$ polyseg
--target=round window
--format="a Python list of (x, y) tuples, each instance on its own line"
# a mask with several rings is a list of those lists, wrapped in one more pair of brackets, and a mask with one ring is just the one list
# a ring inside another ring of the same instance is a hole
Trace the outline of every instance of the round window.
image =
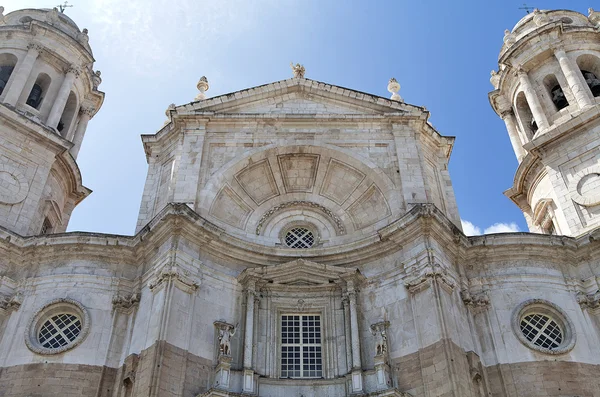
[(550, 354), (560, 354), (568, 352), (574, 347), (575, 341), (574, 327), (568, 319), (566, 315), (559, 307), (548, 301), (537, 299), (525, 302), (516, 309), (513, 318), (513, 328), (519, 339), (523, 344), (532, 349)]
[(55, 354), (63, 352), (73, 348), (82, 342), (87, 335), (90, 323), (89, 316), (85, 308), (78, 302), (68, 299), (58, 299), (50, 302), (36, 312), (32, 320), (25, 336), (25, 341), (28, 347), (33, 351), (39, 354)]
[(307, 228), (303, 227), (294, 227), (287, 232), (285, 236), (285, 243), (288, 247), (293, 248), (308, 248), (312, 247), (315, 242), (315, 237), (312, 231)]

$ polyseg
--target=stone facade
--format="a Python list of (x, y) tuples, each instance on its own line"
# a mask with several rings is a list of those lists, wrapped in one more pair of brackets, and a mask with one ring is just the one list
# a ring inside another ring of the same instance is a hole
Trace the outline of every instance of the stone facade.
[[(556, 232), (567, 235), (520, 233), (466, 237), (462, 231), (447, 166), (454, 139), (440, 135), (428, 122), (428, 111), (402, 102), (395, 78), (388, 83), (391, 100), (307, 79), (302, 65), (292, 65), (294, 78), (207, 99), (208, 79), (200, 78), (196, 102), (167, 108), (168, 121), (156, 134), (142, 136), (149, 167), (135, 236), (63, 232), (69, 215), (50, 218), (52, 211), (64, 214), (89, 192), (81, 186), (75, 158), (90, 113), (82, 112), (69, 128), (78, 138), (60, 135), (57, 120), (63, 83), (38, 116), (27, 111), (27, 103), (4, 101), (0, 105), (2, 212), (41, 213), (38, 217), (0, 215), (0, 397), (92, 396), (99, 397), (331, 396), (462, 397), (600, 396), (600, 231), (594, 227), (598, 143), (594, 117), (599, 111), (591, 92), (580, 91), (564, 57), (596, 43), (595, 12), (589, 18), (567, 11), (536, 12), (522, 20), (507, 36), (501, 55), (501, 70), (493, 75), (492, 105), (504, 117), (520, 163), (514, 188), (507, 193), (523, 208), (534, 231)], [(57, 36), (54, 46), (45, 45), (67, 60), (73, 50), (90, 52), (85, 33), (64, 15), (50, 10), (21, 10), (4, 16), (0, 32), (18, 31), (21, 38), (40, 28)], [(556, 82), (572, 84), (563, 92), (569, 105), (559, 111), (574, 118), (541, 117), (560, 95), (552, 85), (552, 99), (542, 95), (537, 67), (551, 68), (557, 65), (538, 56), (514, 69), (505, 60), (527, 56), (528, 39), (551, 32), (560, 24), (565, 51), (554, 53), (564, 75), (555, 70)], [(63, 77), (80, 94), (100, 107), (99, 76), (88, 68), (75, 79)], [(22, 50), (3, 95), (9, 96), (26, 60), (32, 68), (57, 68), (38, 56), (31, 60)], [(36, 166), (15, 165), (16, 153), (26, 144), (33, 149), (27, 155)], [(519, 142), (532, 120), (540, 127), (526, 142)], [(60, 219), (64, 228), (42, 228), (44, 219)], [(44, 164), (50, 177), (39, 179), (34, 172)], [(54, 202), (47, 213), (39, 209), (43, 200)], [(61, 200), (44, 196), (59, 191)]]

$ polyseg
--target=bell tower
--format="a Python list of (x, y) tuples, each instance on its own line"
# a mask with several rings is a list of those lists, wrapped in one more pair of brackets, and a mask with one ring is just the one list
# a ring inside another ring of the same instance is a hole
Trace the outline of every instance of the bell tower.
[(101, 80), (99, 71), (93, 72), (94, 59), (88, 41), (87, 29), (80, 30), (70, 18), (56, 9), (23, 9), (4, 15), (2, 6), (0, 13), (0, 226), (22, 235), (65, 232), (72, 209), (92, 191), (83, 186), (76, 159), (89, 121), (102, 105), (104, 96), (98, 89)]
[(512, 31), (506, 30), (499, 58), (499, 71), (492, 71), (491, 82), (495, 89), (488, 96), (493, 109), (504, 121), (519, 164), (512, 187), (504, 193), (522, 209), (531, 232), (578, 236), (600, 226), (600, 15), (590, 8), (588, 16), (568, 10), (536, 10), (519, 21)]

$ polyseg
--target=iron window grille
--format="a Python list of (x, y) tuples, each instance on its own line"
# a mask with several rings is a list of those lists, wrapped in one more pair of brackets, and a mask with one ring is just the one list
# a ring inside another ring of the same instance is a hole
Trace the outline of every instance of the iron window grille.
[(321, 326), (321, 320), (320, 315), (287, 314), (281, 316), (281, 378), (321, 378), (323, 373), (322, 363)]

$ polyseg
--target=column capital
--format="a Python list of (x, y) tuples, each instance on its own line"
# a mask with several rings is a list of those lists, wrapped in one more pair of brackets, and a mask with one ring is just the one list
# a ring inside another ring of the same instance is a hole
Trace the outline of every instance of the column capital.
[(81, 73), (81, 69), (75, 65), (70, 65), (63, 71), (67, 74), (71, 74), (75, 75), (76, 79)]
[(92, 117), (95, 113), (96, 109), (92, 107), (88, 107), (82, 106), (79, 110), (79, 114), (83, 116), (85, 115), (86, 116)]
[(44, 50), (44, 48), (41, 44), (35, 43), (29, 43), (27, 47), (29, 49), (27, 50), (32, 50), (37, 52), (40, 53)]
[(514, 112), (512, 108), (508, 109), (504, 109), (504, 110), (500, 112), (500, 116), (503, 120), (507, 118), (507, 117), (514, 116)]
[(528, 76), (527, 72), (522, 65), (518, 65), (516, 68), (517, 75), (520, 76)]

